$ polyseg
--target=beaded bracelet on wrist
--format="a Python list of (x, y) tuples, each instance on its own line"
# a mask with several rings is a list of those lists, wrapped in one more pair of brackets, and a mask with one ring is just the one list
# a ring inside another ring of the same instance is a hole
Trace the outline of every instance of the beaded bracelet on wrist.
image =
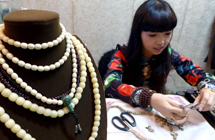
[(135, 107), (138, 106), (140, 105), (135, 104), (133, 101), (133, 99), (136, 94), (136, 92), (141, 88), (137, 88), (133, 90), (130, 96), (129, 100), (129, 104)]
[[(156, 93), (156, 91), (148, 89), (148, 88), (139, 87), (135, 89), (134, 89), (131, 94), (129, 100), (129, 104), (133, 106), (139, 106), (143, 108), (148, 108), (146, 109), (150, 111), (151, 109), (152, 111), (151, 102), (151, 97), (153, 93)], [(136, 92), (138, 91), (141, 90), (141, 92), (139, 94), (139, 103), (138, 105), (136, 104), (132, 101), (135, 95), (136, 96), (137, 96)]]
[(151, 109), (152, 111), (151, 102), (151, 98), (154, 92), (155, 94), (156, 92), (156, 91), (148, 89), (149, 88), (142, 88), (142, 91), (139, 98), (141, 99), (139, 99), (140, 103), (140, 107), (144, 108), (148, 108), (146, 109), (150, 111)]

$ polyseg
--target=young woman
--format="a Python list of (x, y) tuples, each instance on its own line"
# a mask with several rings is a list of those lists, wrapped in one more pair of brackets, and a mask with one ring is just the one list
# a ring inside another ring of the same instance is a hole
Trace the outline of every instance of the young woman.
[(186, 58), (171, 48), (170, 43), (174, 29), (177, 24), (177, 19), (175, 13), (167, 2), (163, 0), (147, 0), (138, 8), (135, 14), (128, 44), (122, 45), (123, 46), (117, 45), (117, 50), (113, 56), (108, 68), (107, 73), (104, 78), (104, 88), (107, 97), (117, 98), (134, 106), (139, 106), (150, 110), (154, 108), (167, 118), (172, 118), (175, 124), (179, 124), (185, 122), (188, 116), (189, 109), (181, 109), (179, 105), (166, 96), (161, 93), (165, 93), (165, 82), (170, 70), (174, 68), (181, 77), (192, 86), (196, 86), (200, 90), (199, 95), (193, 104), (201, 103), (198, 110), (202, 111), (213, 110), (215, 107), (215, 78), (212, 74), (207, 73), (199, 66), (195, 64), (188, 58)]

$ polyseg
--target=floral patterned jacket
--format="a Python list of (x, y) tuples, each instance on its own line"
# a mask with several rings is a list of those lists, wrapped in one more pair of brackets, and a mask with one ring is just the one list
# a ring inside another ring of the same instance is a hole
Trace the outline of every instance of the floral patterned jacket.
[[(106, 74), (104, 77), (104, 86), (106, 97), (111, 97), (115, 98), (120, 99), (125, 102), (129, 103), (129, 99), (132, 92), (132, 91), (136, 89), (137, 87), (122, 82), (124, 67), (126, 63), (126, 59), (122, 51), (121, 52), (122, 46), (118, 45), (117, 44), (117, 49), (110, 62), (108, 65), (108, 69)], [(195, 64), (188, 58), (186, 58), (177, 52), (175, 51), (170, 47), (168, 48), (171, 56), (171, 63), (172, 65), (180, 76), (188, 83), (193, 86), (197, 86), (198, 90), (199, 90), (205, 87), (215, 90), (215, 76), (209, 73), (206, 73), (200, 66)], [(148, 65), (146, 64), (148, 63), (143, 60), (142, 60), (141, 64), (145, 66)], [(142, 86), (144, 85), (139, 85)]]

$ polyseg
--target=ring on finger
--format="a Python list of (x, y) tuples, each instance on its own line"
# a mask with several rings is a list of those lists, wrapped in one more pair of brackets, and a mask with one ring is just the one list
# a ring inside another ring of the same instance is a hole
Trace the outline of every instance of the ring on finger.
[(167, 118), (167, 122), (173, 125), (175, 125), (175, 120), (172, 116), (171, 118)]

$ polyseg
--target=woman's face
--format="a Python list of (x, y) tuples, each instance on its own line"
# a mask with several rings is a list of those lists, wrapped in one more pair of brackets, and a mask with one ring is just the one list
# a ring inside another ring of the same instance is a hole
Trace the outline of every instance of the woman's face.
[(146, 57), (150, 58), (154, 55), (158, 55), (166, 48), (170, 41), (172, 36), (172, 30), (163, 32), (158, 32), (142, 31), (141, 34), (141, 38), (143, 47), (142, 48), (142, 52), (144, 57)]

